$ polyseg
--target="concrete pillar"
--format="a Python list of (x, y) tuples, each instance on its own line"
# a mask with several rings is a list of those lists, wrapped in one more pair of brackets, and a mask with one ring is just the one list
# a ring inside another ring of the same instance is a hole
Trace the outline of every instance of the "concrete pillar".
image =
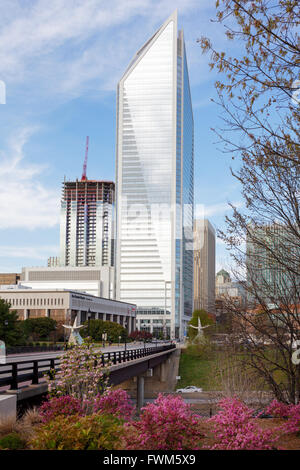
[(28, 313), (27, 309), (24, 309), (24, 319), (25, 321), (28, 317)]
[(45, 309), (45, 316), (49, 318), (50, 316), (50, 309)]
[(8, 394), (7, 395), (3, 394), (4, 395), (0, 395), (0, 421), (3, 420), (10, 418), (12, 419), (16, 419), (17, 413), (17, 399), (16, 395)]
[(118, 315), (116, 316), (117, 320), (117, 323), (120, 324), (120, 315)]
[(128, 334), (130, 335), (132, 331), (132, 322), (131, 317), (128, 317), (127, 322), (128, 323), (127, 328)]
[(167, 361), (160, 363), (160, 382), (166, 382), (167, 372), (167, 363), (166, 363)]
[(137, 379), (137, 408), (138, 412), (140, 411), (144, 404), (144, 377), (142, 376), (138, 376)]
[(103, 313), (103, 319), (102, 317), (103, 321), (106, 321), (106, 313)]

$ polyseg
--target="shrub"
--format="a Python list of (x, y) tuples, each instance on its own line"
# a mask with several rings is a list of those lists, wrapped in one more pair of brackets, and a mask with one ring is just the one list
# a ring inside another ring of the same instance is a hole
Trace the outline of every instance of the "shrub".
[(22, 322), (22, 328), (24, 333), (26, 337), (35, 340), (33, 341), (38, 341), (42, 339), (47, 339), (52, 332), (55, 331), (56, 325), (57, 324), (55, 320), (51, 318), (45, 317), (39, 317), (37, 318), (29, 318), (23, 321)]
[(116, 390), (109, 390), (102, 395), (97, 397), (95, 401), (94, 408), (94, 412), (98, 413), (111, 414), (118, 417), (129, 421), (132, 417), (134, 412), (134, 407), (127, 392), (121, 389)]
[(49, 392), (57, 396), (68, 395), (83, 401), (88, 401), (94, 398), (97, 394), (102, 393), (107, 388), (108, 376), (108, 369), (102, 365), (101, 358), (101, 353), (95, 351), (92, 345), (83, 344), (83, 345), (73, 347), (64, 353), (60, 360), (60, 372), (57, 374), (48, 374), (47, 378), (49, 385)]
[[(89, 329), (85, 328), (81, 330), (81, 334), (83, 338), (90, 336), (93, 341), (100, 342), (102, 341), (102, 334), (105, 333), (107, 334), (107, 340), (113, 342), (117, 343), (119, 340), (119, 336), (121, 336), (121, 341), (124, 341), (128, 336), (127, 331), (123, 326), (115, 322), (105, 321), (101, 320), (91, 319), (89, 323)], [(83, 323), (87, 328), (88, 324), (87, 321)]]
[(25, 448), (26, 447), (26, 443), (16, 432), (8, 434), (0, 439), (0, 449), (3, 450), (21, 450)]
[(78, 416), (58, 416), (38, 429), (35, 436), (30, 443), (31, 449), (44, 450), (109, 450), (120, 449), (123, 433), (123, 427), (120, 421), (116, 418), (110, 415), (105, 415), (93, 414), (95, 415), (82, 417)]
[(10, 311), (10, 304), (3, 299), (0, 299), (0, 339), (5, 342), (6, 348), (20, 345), (24, 342), (25, 338), (23, 334), (22, 327), (23, 321), (19, 321), (16, 310)]
[(287, 419), (287, 422), (282, 425), (281, 428), (285, 433), (295, 433), (293, 432), (300, 433), (300, 403), (296, 405), (290, 404), (285, 404), (280, 402), (276, 400), (273, 400), (266, 410), (266, 413), (271, 414), (275, 416), (280, 418)]
[(39, 409), (43, 424), (51, 420), (58, 416), (62, 416), (83, 415), (82, 404), (80, 399), (67, 395), (59, 397), (52, 397), (49, 401), (45, 401)]
[(125, 424), (126, 433), (125, 438), (126, 449), (131, 450), (175, 450), (196, 449), (200, 449), (200, 441), (203, 436), (200, 430), (200, 421), (198, 416), (193, 415), (189, 405), (185, 404), (181, 397), (171, 395), (167, 396), (159, 394), (158, 398), (152, 403), (143, 408), (139, 421)]
[(23, 416), (17, 423), (17, 431), (20, 436), (27, 442), (32, 438), (36, 430), (36, 428), (42, 424), (43, 419), (39, 411), (36, 407), (27, 410)]
[(261, 430), (254, 421), (253, 416), (254, 410), (248, 407), (242, 402), (235, 398), (227, 398), (220, 401), (219, 405), (221, 409), (218, 414), (208, 420), (213, 426), (213, 430), (217, 443), (210, 448), (214, 450), (265, 450), (272, 449), (276, 439), (274, 435), (275, 430)]
[(134, 341), (151, 341), (153, 336), (150, 332), (144, 331), (135, 330), (130, 334), (129, 338), (133, 340)]

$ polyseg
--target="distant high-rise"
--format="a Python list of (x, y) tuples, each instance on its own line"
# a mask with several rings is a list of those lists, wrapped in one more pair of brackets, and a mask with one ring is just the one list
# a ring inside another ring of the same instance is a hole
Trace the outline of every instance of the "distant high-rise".
[(299, 303), (299, 289), (300, 283), (299, 264), (300, 250), (296, 227), (285, 226), (285, 225), (273, 223), (259, 226), (248, 226), (246, 249), (247, 256), (246, 260), (248, 293), (248, 300), (257, 303), (264, 301), (268, 304), (275, 304), (278, 302), (287, 303)]
[(194, 220), (194, 309), (203, 309), (211, 313), (215, 313), (215, 230), (209, 221), (205, 219)]
[(97, 267), (114, 265), (113, 215), (114, 211), (115, 183), (108, 181), (86, 180), (77, 180), (73, 182), (64, 181), (62, 190), (61, 209), (60, 232), (60, 266), (93, 266)]
[(118, 84), (117, 111), (117, 206), (116, 292), (118, 300), (133, 301), (138, 305), (137, 315), (138, 325), (156, 333), (167, 332), (173, 337), (182, 337), (193, 311), (193, 177), (194, 167), (193, 115), (183, 31), (177, 31), (177, 12), (174, 12), (136, 54)]
[(241, 282), (236, 281), (232, 281), (229, 273), (222, 268), (216, 275), (216, 299), (226, 298), (230, 297), (241, 303), (245, 300), (246, 296), (245, 290)]

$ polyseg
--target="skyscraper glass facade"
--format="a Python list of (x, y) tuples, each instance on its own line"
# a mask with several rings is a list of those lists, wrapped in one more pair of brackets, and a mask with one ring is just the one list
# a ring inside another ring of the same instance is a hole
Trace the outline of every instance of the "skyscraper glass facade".
[(192, 242), (193, 220), (193, 117), (183, 36), (181, 31), (177, 37), (177, 15), (175, 12), (137, 53), (118, 85), (117, 120), (117, 187), (116, 288), (117, 298), (124, 301), (133, 300), (137, 305), (144, 323), (154, 321), (167, 325), (172, 336), (183, 335), (184, 325), (192, 313), (193, 291), (193, 261)]

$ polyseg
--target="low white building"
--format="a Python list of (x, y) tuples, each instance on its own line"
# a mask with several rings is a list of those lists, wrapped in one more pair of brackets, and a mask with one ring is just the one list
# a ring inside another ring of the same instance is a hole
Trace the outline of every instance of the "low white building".
[(21, 279), (19, 282), (22, 286), (34, 289), (65, 289), (76, 290), (93, 295), (110, 299), (115, 299), (114, 284), (114, 268), (109, 266), (95, 267), (72, 267), (66, 266), (64, 267), (26, 267), (22, 268)]
[(11, 309), (16, 311), (20, 320), (45, 316), (52, 318), (57, 321), (61, 321), (67, 324), (73, 324), (76, 319), (76, 324), (81, 324), (89, 318), (115, 322), (122, 325), (127, 329), (129, 334), (136, 329), (136, 305), (95, 296), (77, 291), (62, 289), (30, 289), (15, 288), (13, 289), (0, 289), (0, 297), (11, 304)]

